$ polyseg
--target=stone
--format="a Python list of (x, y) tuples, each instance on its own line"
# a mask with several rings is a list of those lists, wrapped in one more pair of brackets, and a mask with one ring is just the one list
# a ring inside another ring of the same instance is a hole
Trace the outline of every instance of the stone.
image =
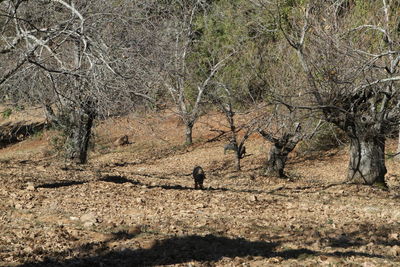
[(90, 212), (92, 213), (89, 213), (85, 214), (80, 217), (80, 221), (82, 221), (84, 226), (85, 227), (89, 227), (94, 225), (97, 221), (97, 219), (94, 213)]
[(250, 201), (254, 202), (258, 201), (258, 200), (257, 196), (253, 195), (252, 194), (249, 198)]
[(28, 183), (27, 184), (26, 190), (33, 191), (35, 190), (34, 184), (30, 182)]
[(390, 239), (397, 240), (399, 239), (399, 234), (397, 233), (391, 233), (389, 236)]
[(400, 246), (396, 245), (394, 246), (392, 246), (389, 250), (389, 254), (392, 256), (396, 256), (394, 257), (400, 256)]
[(84, 222), (83, 225), (85, 228), (88, 228), (94, 225), (95, 223), (96, 222), (88, 221), (86, 222)]
[(142, 232), (142, 228), (141, 225), (134, 225), (136, 226), (132, 226), (127, 229), (127, 233), (133, 235), (137, 235), (141, 233)]

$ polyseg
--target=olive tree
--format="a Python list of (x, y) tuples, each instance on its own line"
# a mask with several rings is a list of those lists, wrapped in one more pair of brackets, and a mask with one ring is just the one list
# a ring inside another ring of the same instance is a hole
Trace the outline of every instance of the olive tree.
[[(312, 98), (305, 108), (320, 110), (323, 114), (326, 121), (334, 123), (347, 134), (350, 140), (350, 158), (347, 176), (349, 182), (370, 184), (379, 183), (385, 184), (385, 175), (387, 171), (385, 164), (385, 136), (398, 126), (399, 118), (399, 72), (400, 52), (398, 44), (400, 40), (400, 33), (398, 29), (399, 5), (398, 1), (391, 1), (383, 0), (378, 8), (377, 1), (360, 4), (342, 6), (337, 4), (348, 1), (311, 1), (305, 10), (295, 9), (289, 16), (288, 21), (283, 21), (281, 16), (277, 16), (277, 21), (282, 32), (288, 42), (295, 51), (308, 80), (307, 94)], [(282, 13), (278, 3), (277, 15)], [(372, 16), (364, 15), (376, 13)]]

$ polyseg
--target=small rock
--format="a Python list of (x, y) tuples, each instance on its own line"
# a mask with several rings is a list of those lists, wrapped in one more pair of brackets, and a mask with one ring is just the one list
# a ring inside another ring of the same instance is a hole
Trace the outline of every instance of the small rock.
[(15, 209), (22, 209), (22, 205), (18, 203), (17, 203), (14, 205)]
[(136, 198), (136, 203), (141, 204), (145, 202), (142, 198)]
[(71, 220), (75, 221), (80, 219), (77, 217), (71, 216), (70, 219)]
[(28, 246), (23, 249), (24, 252), (29, 254), (33, 252), (33, 248)]
[(327, 261), (328, 259), (328, 257), (323, 255), (321, 255), (320, 258), (321, 261)]
[(105, 223), (105, 226), (113, 228), (117, 227), (117, 224), (115, 222), (109, 221)]
[(253, 195), (249, 197), (249, 200), (253, 202), (258, 201), (258, 200), (257, 196)]
[(29, 182), (27, 185), (26, 190), (33, 191), (35, 190), (35, 188), (33, 183)]
[(133, 235), (137, 235), (141, 233), (142, 231), (142, 227), (140, 225), (136, 225), (136, 226), (129, 227), (127, 230), (127, 233)]
[(397, 233), (391, 233), (389, 236), (390, 239), (398, 240), (399, 238), (399, 234)]
[(157, 245), (157, 240), (145, 240), (140, 243), (140, 247), (144, 249), (151, 249), (153, 247)]
[(389, 250), (389, 254), (392, 256), (400, 256), (400, 246), (396, 245), (390, 248), (392, 249)]
[(97, 221), (97, 219), (94, 213), (88, 213), (86, 214), (85, 214), (80, 217), (80, 221), (84, 222), (84, 225), (85, 227), (94, 225)]
[(86, 222), (84, 222), (83, 226), (86, 228), (88, 228), (94, 225), (95, 223), (96, 222), (88, 221)]
[(122, 247), (118, 250), (123, 253), (125, 252), (128, 252), (130, 250), (126, 249), (128, 248)]

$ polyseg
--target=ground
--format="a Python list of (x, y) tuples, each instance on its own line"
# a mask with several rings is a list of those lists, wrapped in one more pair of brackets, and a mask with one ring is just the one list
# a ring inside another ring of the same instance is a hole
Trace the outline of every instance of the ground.
[[(246, 143), (248, 155), (242, 160), (242, 172), (234, 172), (234, 153), (223, 155), (224, 140), (206, 142), (218, 134), (213, 129), (221, 128), (222, 117), (216, 114), (204, 116), (195, 127), (194, 146), (182, 146), (183, 126), (172, 112), (163, 112), (143, 117), (139, 115), (98, 123), (95, 133), (95, 143), (87, 165), (72, 165), (58, 157), (55, 147), (55, 132), (47, 131), (0, 150), (0, 266), (243, 266), (400, 266), (400, 171), (396, 162), (391, 159), (387, 160), (389, 191), (378, 187), (343, 184), (348, 161), (347, 146), (307, 156), (295, 152), (289, 159), (286, 179), (261, 176), (261, 167), (268, 150), (268, 144), (255, 135)], [(205, 190), (195, 190), (191, 172), (197, 164), (206, 170)], [(114, 139), (127, 134), (131, 144), (121, 147), (113, 144)], [(389, 141), (388, 151), (394, 151), (394, 141)]]

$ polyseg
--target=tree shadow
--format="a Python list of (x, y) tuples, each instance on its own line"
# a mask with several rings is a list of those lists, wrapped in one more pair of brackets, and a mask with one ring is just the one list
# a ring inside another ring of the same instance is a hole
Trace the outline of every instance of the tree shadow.
[(47, 183), (40, 185), (36, 186), (36, 188), (46, 188), (51, 189), (70, 186), (76, 185), (80, 185), (85, 183), (88, 181), (63, 181), (61, 182)]
[(159, 188), (167, 190), (193, 190), (206, 191), (227, 192), (245, 193), (260, 194), (273, 194), (288, 197), (287, 195), (275, 193), (280, 190), (280, 188), (267, 191), (252, 189), (237, 189), (222, 187), (206, 187), (203, 189), (195, 189), (194, 187), (190, 187), (178, 185), (167, 185), (163, 184), (157, 185), (149, 185), (138, 182), (141, 185), (145, 185), (146, 187), (150, 189), (155, 188)]
[(357, 247), (367, 244), (360, 238), (358, 238), (352, 239), (344, 235), (336, 238), (328, 238), (328, 245), (332, 247), (341, 248)]
[(375, 225), (371, 223), (364, 223), (357, 225), (357, 230), (344, 232), (339, 236), (335, 238), (330, 238), (327, 240), (329, 246), (334, 247), (346, 248), (351, 247), (358, 247), (366, 245), (372, 241), (376, 244), (393, 247), (394, 246), (400, 246), (400, 240), (396, 237), (392, 238), (391, 239), (390, 235), (395, 232), (397, 237), (399, 230), (399, 227), (395, 227), (388, 225)]
[[(25, 267), (32, 266), (145, 266), (168, 265), (196, 261), (206, 262), (211, 261), (217, 261), (225, 257), (233, 258), (237, 257), (256, 256), (268, 257), (272, 255), (275, 247), (280, 244), (260, 241), (251, 241), (241, 238), (232, 238), (210, 235), (205, 236), (191, 235), (193, 236), (174, 237), (157, 242), (151, 247), (147, 249), (139, 248), (134, 250), (130, 249), (116, 250), (106, 250), (86, 244), (76, 250), (84, 254), (72, 259), (63, 259), (65, 252), (41, 262), (31, 262), (20, 265)], [(105, 242), (102, 246), (106, 248), (111, 241), (115, 241), (115, 238)], [(93, 257), (92, 254), (98, 254)]]
[(113, 175), (108, 175), (103, 177), (98, 181), (110, 182), (118, 184), (130, 183), (136, 185), (143, 185), (139, 181), (127, 179), (127, 178), (123, 176)]
[[(129, 183), (138, 186), (144, 186), (150, 189), (158, 188), (168, 190), (200, 190), (193, 187), (178, 185), (159, 184), (155, 185), (146, 184), (136, 180), (126, 178), (125, 176), (113, 175), (107, 175), (98, 180), (99, 181), (108, 182), (118, 184), (122, 184)], [(214, 191), (246, 193), (261, 194), (263, 193), (272, 194), (280, 190), (281, 189), (276, 189), (268, 191), (257, 190), (253, 189), (234, 189), (222, 187), (212, 188), (214, 187), (209, 187), (202, 190), (205, 191)], [(36, 188), (46, 188), (51, 189), (84, 184), (89, 181), (62, 181), (60, 182), (47, 183), (36, 186)]]
[[(199, 189), (195, 189), (194, 187), (190, 187), (179, 185), (171, 185), (163, 184), (151, 185), (127, 178), (123, 176), (106, 176), (98, 180), (101, 181), (110, 182), (118, 184), (129, 183), (140, 186), (145, 186), (150, 189), (157, 188), (165, 189), (166, 190), (201, 190)], [(224, 188), (215, 188), (209, 187), (202, 190), (207, 191), (222, 191), (243, 192), (256, 193), (260, 193), (263, 191), (255, 190), (239, 190)], [(147, 177), (150, 175), (145, 175), (141, 174), (142, 176)]]
[[(233, 259), (236, 257), (240, 257), (244, 258), (249, 256), (266, 258), (275, 257), (280, 257), (285, 260), (292, 259), (297, 259), (300, 261), (311, 256), (330, 256), (339, 258), (357, 256), (371, 258), (384, 258), (382, 255), (372, 254), (362, 252), (350, 251), (343, 252), (339, 251), (327, 253), (312, 250), (304, 248), (294, 249), (290, 249), (276, 252), (275, 249), (280, 246), (280, 242), (251, 241), (241, 238), (231, 238), (220, 236), (210, 235), (202, 236), (196, 235), (176, 237), (154, 242), (152, 246), (146, 249), (140, 248), (135, 249), (125, 248), (113, 250), (109, 248), (109, 243), (121, 239), (130, 239), (136, 236), (123, 233), (118, 233), (110, 239), (102, 243), (100, 247), (95, 244), (89, 243), (66, 253), (61, 251), (58, 255), (54, 255), (41, 262), (30, 262), (20, 265), (25, 267), (48, 266), (151, 266), (181, 264), (192, 261), (207, 262), (216, 262), (225, 257)], [(71, 259), (65, 259), (66, 255), (72, 252), (77, 256)]]

